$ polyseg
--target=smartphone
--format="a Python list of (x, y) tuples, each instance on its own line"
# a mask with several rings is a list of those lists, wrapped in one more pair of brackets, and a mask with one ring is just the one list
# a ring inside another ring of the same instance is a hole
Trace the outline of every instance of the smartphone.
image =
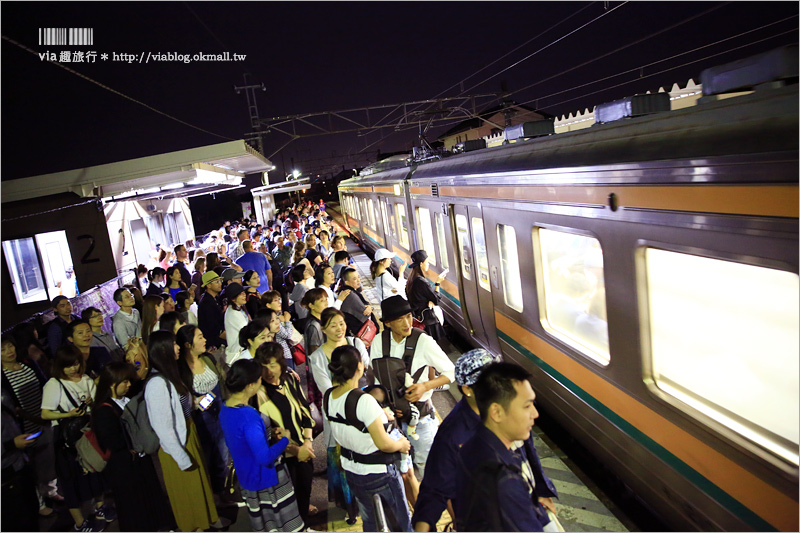
[(213, 402), (215, 399), (215, 395), (212, 393), (208, 393), (202, 397), (199, 402), (199, 406), (202, 410), (206, 410)]
[(42, 431), (39, 431), (25, 438), (27, 439), (24, 440), (28, 441), (32, 440), (36, 438), (41, 435)]
[(443, 270), (441, 274), (444, 279), (449, 272), (449, 268), (447, 268)]

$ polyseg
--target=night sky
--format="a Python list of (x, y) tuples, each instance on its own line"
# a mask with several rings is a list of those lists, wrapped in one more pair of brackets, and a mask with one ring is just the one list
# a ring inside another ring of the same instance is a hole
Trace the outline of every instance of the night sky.
[[(238, 139), (250, 130), (245, 94), (236, 94), (232, 86), (244, 84), (245, 72), (253, 83), (264, 83), (267, 92), (257, 92), (261, 118), (320, 111), (331, 111), (432, 98), (523, 44), (518, 50), (463, 82), (468, 94), (499, 92), (501, 81), (505, 81), (513, 99), (557, 116), (629, 95), (696, 79), (704, 68), (798, 42), (798, 2), (441, 2), (411, 3), (267, 2), (137, 3), (113, 2), (2, 2), (2, 180), (96, 165)], [(349, 133), (294, 141), (272, 157), (276, 177), (293, 166), (307, 172), (327, 172), (326, 168), (362, 165), (377, 153), (410, 149), (416, 138), (414, 130), (389, 135), (359, 156), (359, 151), (381, 138), (377, 132), (362, 138)], [(9, 42), (9, 38), (37, 52), (97, 51), (96, 63), (64, 63), (83, 75), (176, 118), (213, 133), (202, 132), (158, 114), (43, 60)], [(111, 61), (112, 53), (219, 53), (246, 54), (245, 62), (162, 63), (132, 64)], [(94, 27), (94, 46), (39, 46), (38, 27)], [(265, 140), (265, 155), (270, 155), (289, 139), (273, 132)], [(491, 75), (547, 46), (527, 60), (484, 83)], [(631, 73), (575, 89), (580, 85), (633, 69)], [(443, 126), (428, 131), (430, 141), (447, 129)], [(610, 54), (566, 74), (557, 75), (606, 54)], [(459, 87), (445, 91), (443, 96), (461, 95)], [(556, 76), (529, 89), (521, 89), (552, 76)], [(619, 52), (615, 49), (646, 39)], [(673, 59), (638, 68), (682, 53)]]

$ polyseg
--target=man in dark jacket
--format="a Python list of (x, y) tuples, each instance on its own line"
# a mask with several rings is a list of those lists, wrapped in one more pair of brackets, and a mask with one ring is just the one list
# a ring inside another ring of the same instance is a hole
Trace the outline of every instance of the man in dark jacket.
[(341, 310), (345, 315), (345, 321), (347, 325), (348, 335), (354, 336), (361, 328), (366, 320), (371, 320), (375, 323), (375, 327), (379, 329), (378, 323), (373, 313), (372, 307), (366, 299), (361, 293), (361, 284), (358, 272), (355, 269), (349, 268), (342, 272), (342, 283), (339, 289), (340, 293), (345, 290), (350, 290), (349, 294), (342, 303)]
[(534, 405), (535, 394), (530, 384), (531, 374), (518, 365), (510, 363), (493, 363), (484, 369), (472, 388), (474, 392), (483, 424), (461, 449), (457, 486), (461, 488), (454, 504), (458, 531), (541, 531), (551, 521), (547, 514), (548, 509), (555, 513), (555, 507), (552, 498), (558, 496), (555, 487), (543, 473), (532, 439), (532, 428), (538, 413)]
[(198, 305), (198, 325), (207, 341), (207, 348), (210, 352), (214, 348), (220, 348), (224, 343), (224, 317), (222, 308), (217, 298), (222, 290), (222, 278), (215, 272), (211, 271), (203, 274), (202, 280), (203, 282), (202, 286), (206, 289)]
[(56, 316), (52, 322), (48, 324), (47, 334), (48, 344), (51, 359), (63, 343), (66, 338), (66, 329), (70, 322), (80, 318), (72, 313), (73, 308), (70, 301), (66, 296), (60, 295), (54, 298), (52, 302), (52, 306), (55, 312)]

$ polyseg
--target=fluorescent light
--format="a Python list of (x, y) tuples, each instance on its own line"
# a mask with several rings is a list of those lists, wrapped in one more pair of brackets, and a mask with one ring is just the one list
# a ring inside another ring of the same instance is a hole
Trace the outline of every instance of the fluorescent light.
[(166, 185), (161, 187), (162, 192), (163, 191), (168, 190), (173, 190), (182, 188), (186, 185), (182, 182), (177, 182), (177, 183)]

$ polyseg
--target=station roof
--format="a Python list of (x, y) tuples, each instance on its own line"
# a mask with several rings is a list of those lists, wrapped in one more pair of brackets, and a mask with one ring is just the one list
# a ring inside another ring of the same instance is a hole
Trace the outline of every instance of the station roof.
[(81, 197), (98, 197), (106, 201), (137, 200), (194, 196), (243, 187), (242, 180), (246, 174), (273, 170), (273, 166), (268, 159), (242, 140), (228, 142), (101, 165), (79, 169), (1, 182), (2, 203), (36, 198), (63, 193), (72, 192)]
[(293, 180), (290, 180), (267, 185), (260, 187), (251, 189), (251, 192), (254, 198), (262, 196), (272, 195), (297, 191), (310, 188), (310, 177)]

